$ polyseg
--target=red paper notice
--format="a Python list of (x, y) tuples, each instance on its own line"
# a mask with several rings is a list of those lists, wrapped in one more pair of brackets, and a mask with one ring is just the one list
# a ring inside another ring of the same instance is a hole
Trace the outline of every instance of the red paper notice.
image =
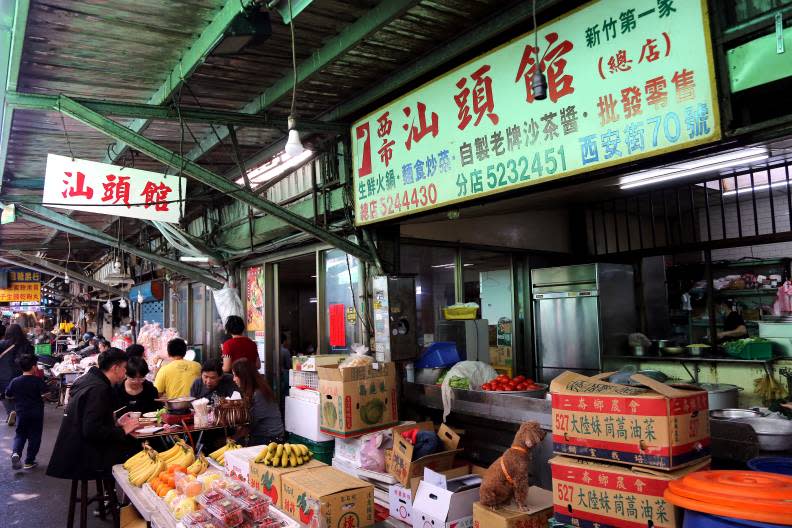
[(329, 307), (329, 316), (330, 346), (339, 347), (343, 347), (346, 345), (345, 330), (345, 308), (344, 304), (331, 304)]

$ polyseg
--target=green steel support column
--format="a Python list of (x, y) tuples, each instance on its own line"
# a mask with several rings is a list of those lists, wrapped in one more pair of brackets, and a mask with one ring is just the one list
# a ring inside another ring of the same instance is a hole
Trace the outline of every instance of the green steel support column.
[(17, 86), (23, 46), (29, 10), (30, 0), (7, 0), (2, 3), (6, 7), (14, 6), (13, 12), (0, 12), (0, 23), (6, 24), (11, 23), (9, 27), (0, 30), (0, 54), (8, 54), (0, 59), (0, 96), (0, 147), (0, 190), (2, 186), (2, 182), (7, 156), (8, 144), (14, 110), (5, 104), (6, 93), (16, 90)]
[(69, 233), (111, 247), (119, 247), (126, 252), (158, 264), (215, 288), (220, 288), (224, 285), (212, 277), (193, 267), (160, 255), (141, 249), (134, 245), (123, 241), (119, 244), (116, 238), (77, 221), (65, 215), (57, 213), (43, 206), (32, 204), (25, 204), (20, 206), (36, 214), (31, 214), (18, 207), (17, 214), (19, 218), (47, 227)]
[[(233, 19), (247, 7), (255, 3), (255, 0), (228, 0), (212, 21), (204, 30), (199, 37), (182, 52), (180, 58), (168, 74), (165, 80), (149, 99), (148, 104), (159, 105), (167, 102), (178, 88), (183, 80), (191, 75), (196, 68), (202, 63), (212, 50), (220, 41)], [(104, 163), (113, 163), (121, 156), (127, 145), (122, 142), (118, 142), (109, 150), (116, 154), (105, 158)], [(145, 119), (139, 119), (130, 124), (130, 129), (136, 132), (141, 132), (148, 126), (149, 121)]]
[(300, 230), (305, 232), (364, 261), (371, 261), (373, 257), (369, 252), (358, 245), (330, 232), (318, 227), (308, 220), (254, 194), (193, 162), (182, 158), (177, 154), (161, 146), (133, 131), (85, 107), (65, 96), (61, 96), (60, 108), (61, 112), (103, 133), (112, 138), (127, 144), (158, 161), (175, 169), (182, 169), (183, 173), (202, 183), (236, 198), (239, 201), (280, 219)]
[[(71, 279), (89, 286), (106, 291), (114, 296), (120, 297), (124, 297), (124, 292), (95, 280), (90, 277), (42, 259), (40, 259), (33, 255), (29, 255), (25, 254), (20, 251), (11, 251), (10, 254), (15, 257), (31, 263), (47, 270), (54, 276), (61, 277), (66, 273)], [(27, 266), (31, 265), (19, 263), (16, 265)], [(5, 255), (4, 259), (8, 259)]]
[[(307, 60), (297, 66), (297, 80), (298, 84), (318, 72), (366, 38), (401, 15), (416, 4), (418, 0), (387, 0), (379, 4), (342, 31), (339, 35), (329, 41)], [(256, 114), (265, 110), (292, 91), (293, 85), (293, 76), (290, 72), (242, 108), (243, 113)], [(205, 136), (186, 156), (189, 160), (196, 160), (220, 143), (214, 133)], [(228, 127), (217, 127), (217, 134), (222, 140), (228, 136)]]

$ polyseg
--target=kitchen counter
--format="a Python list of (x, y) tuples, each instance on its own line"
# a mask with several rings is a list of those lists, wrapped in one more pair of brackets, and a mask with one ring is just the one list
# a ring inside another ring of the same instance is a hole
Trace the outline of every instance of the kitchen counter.
[[(452, 412), (514, 424), (520, 424), (526, 421), (536, 421), (547, 431), (551, 431), (551, 407), (550, 400), (526, 397), (514, 394), (482, 391), (475, 391), (454, 389), (454, 400), (452, 404)], [(435, 409), (443, 409), (440, 386), (411, 383), (404, 383), (404, 399), (411, 403)]]

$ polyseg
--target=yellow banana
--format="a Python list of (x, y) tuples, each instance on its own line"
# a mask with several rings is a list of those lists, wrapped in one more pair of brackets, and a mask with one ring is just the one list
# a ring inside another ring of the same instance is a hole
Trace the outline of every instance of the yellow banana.
[(295, 467), (298, 465), (296, 456), (293, 454), (291, 454), (289, 458), (289, 460), (291, 467)]
[(281, 462), (281, 466), (286, 468), (289, 461), (288, 455), (285, 454), (285, 452), (282, 456)]
[(276, 450), (278, 444), (275, 442), (271, 442), (267, 447), (268, 452)]
[(145, 456), (147, 456), (147, 451), (146, 453), (145, 449), (139, 452), (128, 459), (124, 462), (123, 467), (128, 470), (139, 463), (143, 461)]
[(277, 447), (276, 451), (275, 458), (280, 458), (283, 456), (284, 446), (280, 444)]

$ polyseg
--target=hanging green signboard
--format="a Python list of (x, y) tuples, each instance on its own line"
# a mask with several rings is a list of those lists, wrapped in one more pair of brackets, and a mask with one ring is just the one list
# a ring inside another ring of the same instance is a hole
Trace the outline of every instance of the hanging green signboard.
[(356, 209), (356, 224), (363, 225), (484, 196), (720, 139), (720, 128), (706, 2), (702, 0), (599, 0), (588, 4), (538, 29), (540, 66), (548, 81), (547, 99), (534, 101), (531, 85), (537, 54), (532, 33), (526, 34), (430, 82), (359, 120), (352, 128)]

